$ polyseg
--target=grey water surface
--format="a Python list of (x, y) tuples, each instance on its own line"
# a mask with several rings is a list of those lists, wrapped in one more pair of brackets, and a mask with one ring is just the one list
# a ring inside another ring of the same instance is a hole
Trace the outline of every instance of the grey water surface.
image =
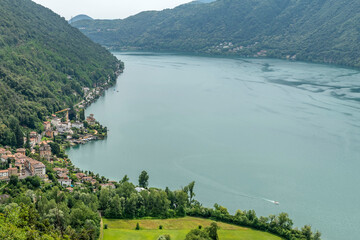
[[(108, 127), (109, 135), (106, 140), (94, 142), (69, 150), (69, 155), (74, 164), (85, 170), (90, 170), (114, 180), (120, 180), (126, 173), (132, 182), (137, 183), (139, 173), (144, 169), (150, 174), (150, 186), (177, 189), (195, 180), (196, 198), (206, 206), (211, 206), (215, 203), (225, 206), (232, 214), (238, 209), (254, 209), (259, 216), (288, 212), (297, 227), (309, 224), (323, 233), (323, 239), (357, 239), (360, 233), (360, 172), (360, 71), (324, 65), (268, 59), (232, 59), (148, 53), (113, 53), (125, 63), (125, 71), (118, 79), (116, 86), (108, 90), (104, 96), (86, 110), (87, 114), (94, 113), (97, 120)], [(275, 205), (272, 201), (279, 201), (281, 205)]]

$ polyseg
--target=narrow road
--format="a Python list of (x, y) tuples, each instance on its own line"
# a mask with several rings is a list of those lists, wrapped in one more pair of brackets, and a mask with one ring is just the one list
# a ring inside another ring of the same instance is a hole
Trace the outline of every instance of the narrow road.
[(103, 220), (101, 216), (101, 214), (102, 213), (98, 212), (101, 219), (100, 224), (100, 233), (99, 240), (103, 240), (104, 231), (103, 233), (104, 230), (103, 225)]

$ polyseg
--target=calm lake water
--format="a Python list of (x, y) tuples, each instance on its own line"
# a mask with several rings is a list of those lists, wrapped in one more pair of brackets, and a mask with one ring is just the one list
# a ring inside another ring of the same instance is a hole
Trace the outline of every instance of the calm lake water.
[[(94, 142), (68, 151), (73, 163), (85, 170), (91, 170), (114, 180), (120, 180), (126, 173), (132, 182), (137, 183), (138, 176), (143, 169), (149, 172), (151, 186), (176, 189), (186, 185), (192, 180), (196, 181), (196, 198), (208, 207), (216, 203), (227, 207), (232, 214), (238, 209), (255, 209), (258, 215), (267, 215), (287, 212), (298, 227), (309, 224), (323, 233), (323, 239), (358, 239), (360, 220), (360, 172), (360, 71), (331, 66), (266, 59), (231, 59), (147, 53), (114, 53), (117, 57), (125, 62), (126, 69), (119, 78), (116, 86), (108, 90), (104, 96), (86, 110), (87, 114), (94, 113), (96, 118), (110, 129), (108, 139)], [(276, 205), (270, 201), (279, 201), (281, 205)]]

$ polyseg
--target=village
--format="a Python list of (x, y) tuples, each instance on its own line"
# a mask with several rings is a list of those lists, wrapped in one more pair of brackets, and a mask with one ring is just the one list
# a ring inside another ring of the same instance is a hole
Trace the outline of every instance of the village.
[[(94, 192), (99, 187), (106, 187), (115, 188), (114, 182), (110, 182), (106, 179), (97, 177), (91, 173), (81, 171), (73, 166), (71, 162), (64, 153), (64, 147), (72, 146), (105, 137), (107, 129), (101, 126), (91, 113), (84, 121), (69, 121), (69, 109), (64, 109), (51, 116), (52, 117), (43, 123), (44, 132), (39, 133), (32, 131), (23, 139), (28, 145), (27, 149), (23, 148), (13, 149), (6, 146), (0, 149), (0, 181), (10, 181), (11, 177), (15, 176), (19, 179), (25, 179), (28, 177), (37, 177), (47, 182), (55, 182), (72, 193), (74, 187), (93, 186)], [(61, 119), (57, 115), (66, 114)]]

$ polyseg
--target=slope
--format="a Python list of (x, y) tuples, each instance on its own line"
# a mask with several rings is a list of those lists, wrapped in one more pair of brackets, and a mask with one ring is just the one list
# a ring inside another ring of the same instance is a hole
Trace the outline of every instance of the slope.
[(323, 62), (360, 67), (360, 47), (358, 43), (360, 39), (360, 2), (355, 0), (347, 0), (341, 1), (329, 0), (218, 0), (208, 4), (185, 4), (173, 9), (158, 11), (143, 12), (123, 20), (111, 20), (79, 21), (73, 24), (96, 42), (114, 49), (134, 49), (164, 51), (176, 51), (245, 56), (286, 58), (318, 62)]
[(0, 0), (0, 128), (0, 145), (16, 145), (15, 131), (20, 132), (14, 128), (19, 123), (23, 126), (35, 129), (39, 128), (46, 115), (75, 103), (83, 97), (83, 87), (89, 87), (114, 83), (116, 79), (116, 72), (123, 64), (101, 46), (94, 43), (75, 28), (71, 27), (65, 20), (49, 10), (28, 0)]

